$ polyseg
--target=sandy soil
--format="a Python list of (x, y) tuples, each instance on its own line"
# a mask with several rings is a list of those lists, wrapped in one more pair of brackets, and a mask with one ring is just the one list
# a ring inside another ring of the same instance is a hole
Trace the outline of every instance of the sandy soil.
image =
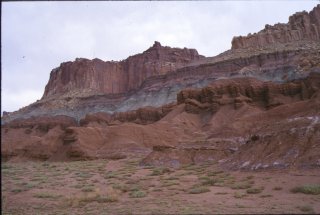
[(154, 167), (144, 167), (139, 165), (141, 158), (136, 157), (119, 160), (105, 160), (62, 162), (49, 162), (2, 163), (2, 214), (218, 214), (281, 213), (294, 214), (309, 213), (320, 213), (320, 194), (292, 193), (292, 189), (300, 186), (313, 185), (320, 189), (320, 169), (298, 171), (294, 170), (272, 170), (261, 172), (243, 172), (236, 171), (230, 172), (219, 169), (216, 164), (192, 165), (184, 166), (178, 169), (174, 169)]

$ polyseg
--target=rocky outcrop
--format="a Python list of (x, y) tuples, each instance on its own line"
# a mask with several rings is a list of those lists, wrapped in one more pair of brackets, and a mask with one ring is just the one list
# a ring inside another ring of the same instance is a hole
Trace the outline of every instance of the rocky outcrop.
[(114, 120), (118, 120), (121, 122), (134, 122), (140, 124), (146, 124), (153, 123), (160, 120), (162, 118), (170, 112), (175, 106), (175, 104), (169, 104), (158, 108), (152, 107), (148, 107), (140, 108), (134, 111), (123, 112), (115, 113), (113, 119)]
[(53, 70), (50, 75), (50, 79), (45, 89), (43, 99), (52, 96), (63, 96), (67, 97), (80, 96), (84, 96), (96, 94), (114, 94), (125, 93), (136, 90), (140, 87), (144, 80), (153, 76), (163, 75), (173, 71), (193, 61), (203, 58), (195, 49), (183, 49), (166, 47), (162, 46), (159, 42), (155, 42), (154, 45), (141, 54), (134, 55), (120, 62), (108, 61), (105, 62), (99, 59), (87, 60), (89, 59), (78, 58), (73, 62), (62, 63), (59, 67)]
[(77, 126), (77, 123), (74, 118), (66, 116), (60, 115), (62, 116), (57, 115), (59, 116), (49, 116), (33, 117), (25, 119), (18, 119), (11, 121), (11, 122), (4, 125), (1, 127), (8, 128), (42, 128), (42, 130), (46, 130), (47, 131), (51, 128), (58, 126), (60, 126), (64, 128), (71, 126)]
[(199, 113), (205, 111), (213, 113), (217, 112), (220, 106), (227, 105), (232, 105), (236, 110), (246, 104), (253, 105), (260, 108), (269, 109), (290, 102), (308, 99), (310, 99), (319, 88), (319, 80), (320, 76), (319, 73), (313, 73), (305, 80), (292, 82), (290, 83), (278, 84), (271, 82), (264, 82), (250, 78), (241, 78), (220, 80), (214, 82), (207, 87), (200, 89), (186, 89), (181, 91), (177, 96), (177, 100), (178, 104), (185, 103), (185, 110), (190, 113)]
[(112, 114), (102, 113), (101, 112), (92, 114), (87, 114), (84, 118), (80, 120), (80, 125), (82, 126), (86, 126), (90, 123), (95, 123), (107, 125), (112, 125), (121, 123), (126, 122), (133, 122), (139, 124), (149, 124), (158, 121), (170, 112), (176, 106), (174, 103), (166, 105), (157, 108), (155, 107), (146, 107), (137, 109), (137, 110), (125, 112), (120, 112)]
[(254, 34), (250, 34), (245, 37), (234, 37), (232, 41), (232, 49), (247, 48), (261, 48), (266, 46), (273, 45), (281, 44), (306, 40), (320, 41), (320, 5), (318, 5), (309, 13), (305, 11), (297, 13), (289, 17), (289, 22), (286, 24), (277, 24), (272, 26), (266, 25), (264, 29), (259, 32)]
[[(234, 48), (214, 57), (204, 57), (198, 54), (196, 50), (184, 48), (184, 49), (165, 47), (158, 42), (144, 52), (130, 57), (125, 60), (117, 62), (107, 62), (97, 59), (90, 60), (78, 58), (76, 61), (63, 63), (57, 68), (52, 71), (42, 99), (17, 111), (6, 114), (2, 117), (2, 125), (16, 119), (33, 117), (46, 115), (50, 116), (63, 115), (75, 118), (78, 122), (88, 114), (101, 113), (111, 114), (132, 111), (132, 118), (139, 118), (133, 112), (139, 108), (151, 106), (157, 108), (176, 101), (176, 93), (186, 88), (200, 88), (204, 87), (214, 80), (223, 78), (250, 77), (264, 81), (283, 82), (304, 78), (311, 72), (320, 71), (320, 41), (311, 36), (310, 39), (294, 41), (290, 43), (278, 43), (274, 46), (270, 46), (266, 43), (260, 43), (262, 47), (258, 49), (245, 46), (241, 48)], [(314, 35), (312, 29), (319, 24), (319, 5), (309, 13), (303, 12), (295, 14), (287, 26), (293, 27), (310, 33), (300, 33), (304, 35)], [(190, 100), (186, 108), (197, 113), (197, 109), (191, 110), (195, 105), (194, 101)], [(122, 117), (127, 119), (130, 115)], [(252, 43), (254, 47), (257, 43)]]
[(155, 145), (152, 152), (140, 163), (144, 165), (178, 167), (188, 164), (200, 164), (206, 162), (218, 163), (224, 168), (236, 170), (242, 169), (253, 170), (294, 167), (301, 168), (320, 168), (319, 160), (320, 120), (319, 114), (320, 106), (319, 94), (320, 90), (320, 73), (311, 73), (307, 79), (284, 84), (277, 84), (270, 82), (262, 82), (254, 79), (242, 78), (217, 81), (201, 90), (191, 89), (181, 91), (177, 98), (180, 105), (185, 104), (184, 111), (199, 117), (203, 123), (201, 131), (206, 133), (201, 139), (197, 138), (194, 131), (194, 138), (186, 140), (178, 145)]
[[(212, 161), (231, 169), (257, 169), (271, 167), (319, 167), (320, 120), (319, 116), (320, 104), (320, 45), (315, 28), (319, 23), (319, 6), (308, 14), (304, 12), (293, 15), (287, 25), (268, 26), (266, 31), (258, 34), (260, 39), (238, 41), (232, 49), (214, 57), (205, 58), (192, 49), (183, 49), (164, 47), (158, 42), (141, 54), (136, 55), (119, 62), (107, 62), (97, 59), (92, 60), (78, 59), (74, 62), (63, 63), (59, 68), (53, 70), (42, 99), (15, 112), (5, 113), (1, 121), (2, 147), (1, 155), (6, 160), (32, 159), (54, 161), (96, 159), (119, 159), (127, 156), (146, 155), (150, 153), (143, 161), (143, 165), (167, 165), (178, 168), (181, 164), (198, 163)], [(271, 40), (263, 39), (269, 33), (273, 35)]]
[(231, 154), (230, 150), (223, 148), (218, 148), (213, 146), (203, 145), (194, 145), (190, 146), (186, 145), (181, 145), (176, 147), (170, 146), (154, 146), (152, 152), (146, 157), (142, 160), (140, 164), (146, 166), (165, 166), (169, 167), (178, 168), (183, 165), (198, 164), (210, 162), (217, 161), (226, 157)]
[(124, 112), (133, 111), (146, 106), (160, 107), (170, 103), (175, 102), (177, 93), (183, 89), (193, 87), (200, 88), (205, 86), (214, 80), (223, 78), (246, 77), (251, 77), (265, 81), (284, 82), (302, 78), (307, 76), (312, 71), (320, 71), (319, 57), (320, 43), (316, 44), (312, 44), (306, 43), (288, 50), (277, 51), (271, 50), (250, 53), (236, 52), (228, 52), (214, 58), (202, 59), (197, 63), (193, 63), (168, 73), (147, 78), (136, 91), (117, 94), (98, 94), (88, 95), (83, 97), (75, 95), (50, 97), (40, 100), (15, 112), (10, 113), (2, 118), (2, 123), (6, 123), (18, 118), (28, 118), (34, 116), (49, 115), (53, 116), (58, 115), (65, 115), (73, 117), (78, 121), (88, 114), (103, 112), (112, 114), (116, 112)]
[[(112, 114), (98, 113), (87, 115), (78, 125), (72, 118), (60, 116), (43, 118), (39, 117), (21, 120), (15, 120), (2, 126), (2, 157), (6, 160), (10, 159), (63, 160), (80, 160), (106, 158), (111, 159), (119, 159), (139, 153), (146, 155), (153, 150), (143, 161), (143, 165), (165, 165), (176, 167), (184, 164), (201, 163), (209, 161), (220, 162), (226, 167), (235, 169), (248, 168), (258, 169), (264, 166), (272, 167), (273, 163), (280, 167), (294, 165), (311, 167), (317, 165), (317, 145), (319, 137), (320, 79), (320, 73), (311, 73), (307, 79), (280, 84), (265, 82), (250, 78), (219, 79), (203, 89), (187, 89), (180, 92), (177, 97), (178, 105), (173, 104), (158, 108), (150, 107), (128, 112)], [(245, 163), (250, 156), (250, 163)], [(293, 156), (298, 156), (299, 161)], [(263, 161), (263, 166), (258, 164)]]

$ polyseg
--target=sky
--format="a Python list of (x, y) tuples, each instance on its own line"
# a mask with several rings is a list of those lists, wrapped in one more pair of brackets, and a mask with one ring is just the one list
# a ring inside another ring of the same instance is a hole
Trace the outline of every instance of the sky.
[(289, 0), (287, 1), (177, 1), (173, 2), (163, 1), (138, 1), (118, 2), (114, 1), (82, 2), (2, 2), (1, 37), (1, 111), (15, 111), (34, 102), (42, 97), (52, 69), (57, 67), (63, 62), (72, 61), (79, 57), (91, 59), (98, 58), (105, 61), (114, 60), (121, 60), (144, 51), (153, 45), (154, 41), (159, 41), (163, 46), (196, 48), (200, 54), (207, 56), (214, 56), (231, 48), (231, 41), (233, 36), (246, 35), (263, 29), (266, 24), (287, 23), (289, 16), (296, 12), (305, 10), (310, 12), (320, 1), (301, 1)]

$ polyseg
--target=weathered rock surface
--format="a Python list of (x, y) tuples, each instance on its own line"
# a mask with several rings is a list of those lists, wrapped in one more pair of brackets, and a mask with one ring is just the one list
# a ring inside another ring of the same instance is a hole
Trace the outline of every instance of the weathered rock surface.
[(208, 111), (215, 114), (220, 106), (231, 104), (237, 109), (246, 104), (254, 105), (266, 109), (281, 105), (289, 102), (309, 99), (318, 89), (319, 77), (318, 73), (311, 73), (307, 79), (288, 83), (279, 84), (271, 82), (264, 82), (251, 78), (245, 78), (227, 79), (215, 81), (207, 87), (200, 89), (186, 89), (177, 94), (177, 100), (178, 104), (186, 103), (186, 111), (192, 113), (199, 113), (202, 111)]
[[(52, 71), (42, 99), (17, 111), (4, 115), (1, 123), (6, 123), (15, 119), (46, 115), (64, 115), (73, 117), (78, 121), (88, 114), (102, 112), (109, 113), (133, 111), (146, 106), (158, 107), (175, 102), (177, 93), (185, 88), (191, 87), (202, 88), (215, 79), (239, 77), (251, 77), (265, 81), (284, 82), (306, 77), (311, 71), (320, 71), (320, 63), (319, 12), (319, 5), (310, 12), (300, 12), (290, 17), (288, 24), (280, 24), (266, 29), (249, 37), (238, 38), (233, 39), (233, 48), (215, 57), (203, 57), (194, 49), (183, 49), (166, 47), (157, 42), (145, 52), (130, 57), (122, 61), (116, 62), (97, 59), (90, 60), (78, 58), (76, 61), (63, 63), (57, 68)], [(267, 34), (272, 40), (263, 39)]]
[(92, 114), (87, 114), (84, 118), (80, 120), (80, 125), (82, 126), (87, 125), (91, 123), (96, 123), (100, 124), (103, 123), (107, 125), (112, 125), (121, 123), (126, 122), (133, 122), (139, 124), (149, 124), (158, 121), (171, 111), (173, 110), (173, 108), (177, 105), (173, 104), (169, 104), (161, 107), (155, 108), (157, 107), (146, 107), (137, 109), (137, 110), (125, 112), (120, 112), (112, 114), (102, 113), (100, 112)]
[[(244, 46), (231, 49), (217, 56), (204, 58), (194, 50), (163, 47), (157, 42), (147, 51), (119, 62), (106, 62), (96, 59), (92, 60), (78, 59), (74, 62), (63, 63), (60, 67), (52, 71), (50, 79), (42, 99), (15, 112), (4, 114), (1, 127), (2, 141), (2, 157), (6, 160), (47, 160), (52, 161), (94, 159), (104, 158), (119, 159), (139, 153), (147, 156), (140, 164), (147, 165), (165, 165), (177, 167), (183, 164), (213, 161), (226, 168), (237, 169), (286, 168), (290, 167), (307, 168), (320, 168), (320, 162), (320, 116), (320, 44), (314, 26), (319, 23), (319, 5), (312, 12), (295, 14), (288, 25), (296, 25), (301, 38), (295, 37), (296, 33), (288, 33), (287, 40), (278, 40), (268, 43), (243, 42)], [(289, 28), (276, 24), (278, 31)], [(267, 27), (275, 34), (272, 27)]]
[(141, 54), (137, 54), (119, 62), (105, 62), (99, 59), (88, 60), (88, 59), (77, 58), (74, 62), (69, 62), (63, 63), (57, 68), (52, 71), (50, 75), (50, 79), (45, 89), (43, 97), (44, 98), (57, 95), (60, 96), (83, 96), (99, 94), (117, 94), (130, 92), (138, 89), (147, 78), (152, 76), (163, 75), (183, 66), (190, 62), (204, 58), (194, 49), (183, 49), (166, 47), (162, 46), (159, 42), (155, 42), (154, 45)]
[(297, 13), (289, 17), (289, 22), (286, 24), (277, 24), (272, 26), (266, 25), (264, 29), (259, 32), (252, 35), (250, 34), (245, 37), (234, 37), (232, 41), (232, 49), (247, 48), (259, 48), (264, 47), (270, 45), (282, 44), (286, 43), (299, 41), (303, 40), (307, 40), (320, 41), (320, 5), (318, 5), (309, 13), (305, 11)]
[(309, 77), (303, 80), (280, 84), (265, 82), (250, 78), (240, 78), (219, 80), (202, 89), (187, 89), (180, 92), (177, 97), (177, 105), (172, 104), (161, 108), (142, 108), (136, 111), (111, 115), (103, 113), (90, 114), (80, 121), (80, 125), (68, 118), (56, 117), (52, 118), (17, 120), (2, 126), (2, 134), (4, 138), (2, 144), (2, 158), (12, 160), (21, 158), (43, 160), (76, 160), (106, 158), (122, 158), (137, 153), (147, 154), (154, 149), (142, 162), (143, 165), (165, 165), (175, 167), (185, 164), (213, 161), (232, 169), (254, 169), (277, 167), (281, 168), (295, 166), (303, 168), (318, 167), (319, 154), (317, 146), (320, 136), (319, 130), (320, 120), (320, 73), (311, 73)]
[(1, 130), (1, 144), (2, 148), (1, 155), (4, 160), (7, 160), (18, 157), (22, 157), (26, 159), (45, 160), (51, 159), (53, 153), (56, 153), (60, 145), (61, 138), (67, 128), (71, 126), (77, 126), (77, 122), (73, 118), (66, 116), (43, 116), (39, 117), (33, 117), (26, 119), (20, 119), (14, 120), (9, 123), (2, 125)]
[(191, 89), (181, 91), (178, 96), (178, 104), (185, 104), (184, 111), (190, 114), (199, 116), (202, 126), (198, 129), (194, 129), (194, 133), (203, 132), (201, 137), (195, 136), (175, 146), (159, 146), (153, 147), (153, 151), (142, 161), (142, 165), (162, 165), (176, 167), (186, 164), (197, 164), (210, 161), (217, 162), (229, 169), (247, 169), (254, 170), (268, 168), (285, 168), (289, 167), (310, 168), (320, 168), (319, 148), (320, 132), (320, 101), (319, 97), (320, 87), (320, 73), (312, 73), (308, 79), (284, 84), (267, 83), (252, 79), (244, 78), (217, 81), (208, 87), (199, 90)]
[[(73, 117), (78, 121), (87, 114), (91, 113), (104, 112), (110, 114), (117, 112), (125, 112), (148, 106), (159, 107), (170, 103), (175, 102), (177, 93), (185, 88), (192, 87), (201, 88), (216, 79), (236, 77), (251, 77), (266, 81), (283, 82), (297, 79), (305, 77), (312, 71), (320, 71), (320, 43), (314, 44), (304, 43), (282, 51), (272, 51), (268, 49), (252, 53), (234, 51), (228, 52), (214, 58), (208, 58), (200, 60), (168, 73), (147, 78), (137, 90), (131, 92), (116, 94), (99, 94), (83, 96), (79, 95), (59, 96), (48, 97), (34, 103), (15, 112), (10, 113), (2, 118), (2, 124), (18, 118), (26, 118), (34, 116), (49, 115), (65, 115)], [(84, 88), (82, 92), (86, 92), (87, 88)]]

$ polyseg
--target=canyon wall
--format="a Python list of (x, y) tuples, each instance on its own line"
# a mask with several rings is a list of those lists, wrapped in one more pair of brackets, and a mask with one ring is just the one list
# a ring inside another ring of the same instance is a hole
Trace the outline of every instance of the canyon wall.
[(319, 168), (320, 132), (320, 42), (318, 27), (320, 22), (319, 5), (310, 13), (302, 12), (291, 16), (288, 24), (279, 24), (248, 37), (234, 39), (232, 49), (213, 57), (203, 57), (193, 49), (183, 49), (164, 47), (157, 42), (145, 52), (129, 57), (121, 62), (107, 62), (97, 59), (90, 60), (78, 58), (73, 62), (65, 62), (52, 71), (42, 99), (15, 112), (5, 112), (1, 120), (2, 147), (1, 155), (4, 160), (20, 161), (31, 160), (66, 161), (71, 160), (104, 159), (121, 159), (127, 156), (147, 155), (141, 165), (164, 165), (178, 167), (182, 165), (213, 161), (225, 168), (255, 170), (259, 169), (296, 167), (301, 168)]
[(67, 62), (63, 63), (57, 68), (53, 70), (50, 75), (50, 79), (45, 89), (43, 97), (44, 98), (57, 95), (58, 96), (85, 96), (95, 94), (116, 94), (129, 92), (138, 89), (143, 82), (145, 80), (150, 77), (165, 74), (173, 71), (187, 63), (203, 58), (195, 49), (183, 49), (166, 47), (162, 46), (159, 42), (155, 42), (154, 45), (142, 53), (130, 57), (120, 62), (107, 61), (105, 62), (99, 59), (87, 60), (89, 59), (78, 58), (73, 62)]
[(307, 40), (320, 41), (320, 5), (318, 5), (309, 13), (305, 11), (297, 13), (289, 17), (289, 23), (285, 24), (266, 25), (264, 29), (257, 33), (251, 34), (247, 36), (243, 37), (241, 36), (233, 38), (232, 43), (232, 49), (247, 48), (259, 48), (264, 47), (270, 45), (275, 45), (279, 43), (286, 43), (299, 41), (303, 40)]
[[(52, 71), (42, 99), (30, 105), (12, 113), (5, 113), (2, 119), (2, 124), (21, 118), (27, 118), (45, 115), (50, 116), (63, 115), (73, 117), (79, 122), (86, 114), (102, 112), (109, 114), (120, 112), (133, 111), (145, 106), (159, 107), (176, 101), (176, 97), (179, 91), (189, 87), (198, 88), (204, 87), (214, 80), (239, 77), (251, 77), (262, 81), (285, 82), (305, 78), (311, 72), (320, 72), (320, 38), (316, 28), (320, 22), (319, 9), (319, 5), (310, 12), (300, 12), (290, 17), (289, 24), (280, 24), (281, 28), (268, 27), (268, 31), (264, 30), (254, 35), (264, 37), (266, 31), (275, 37), (282, 29), (289, 29), (288, 33), (304, 31), (303, 38), (298, 40), (275, 40), (269, 43), (253, 43), (247, 38), (243, 38), (244, 43), (233, 40), (234, 45), (232, 49), (213, 57), (206, 57), (199, 55), (195, 49), (179, 48), (172, 48), (164, 46), (157, 42), (143, 53), (131, 56), (124, 60), (119, 62), (96, 59), (91, 60), (79, 58), (72, 62), (63, 63), (57, 68)], [(295, 28), (299, 30), (291, 30)]]

